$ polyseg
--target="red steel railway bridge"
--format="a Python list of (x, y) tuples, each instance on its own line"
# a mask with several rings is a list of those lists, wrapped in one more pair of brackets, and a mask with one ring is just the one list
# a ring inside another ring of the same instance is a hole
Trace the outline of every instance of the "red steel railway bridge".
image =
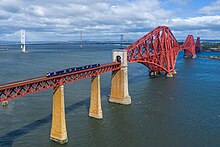
[(137, 62), (142, 64), (149, 68), (151, 77), (163, 72), (168, 77), (172, 77), (175, 73), (176, 75), (175, 66), (178, 54), (182, 50), (184, 50), (184, 57), (189, 57), (196, 58), (196, 52), (201, 52), (202, 48), (200, 43), (200, 39), (198, 36), (196, 44), (192, 35), (188, 35), (184, 43), (180, 46), (169, 28), (165, 26), (159, 26), (133, 43), (125, 49), (117, 50), (113, 50), (113, 60), (112, 62), (95, 67), (81, 70), (48, 77), (44, 76), (34, 78), (0, 85), (0, 102), (7, 105), (7, 101), (30, 94), (51, 88), (54, 88), (53, 95), (52, 126), (50, 135), (50, 139), (61, 144), (68, 142), (66, 128), (65, 117), (64, 94), (64, 84), (88, 78), (91, 78), (91, 92), (90, 103), (89, 116), (99, 119), (103, 118), (102, 111), (100, 93), (100, 75), (108, 72), (112, 72), (112, 79), (111, 90), (109, 100), (111, 102), (122, 104), (131, 104), (131, 98), (128, 91), (128, 79), (127, 64), (133, 62)]

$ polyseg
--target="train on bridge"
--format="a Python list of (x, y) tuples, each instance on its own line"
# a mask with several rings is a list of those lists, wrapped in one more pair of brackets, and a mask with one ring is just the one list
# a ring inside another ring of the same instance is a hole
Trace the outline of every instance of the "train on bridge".
[(53, 96), (52, 121), (50, 139), (58, 143), (63, 144), (68, 141), (67, 135), (65, 115), (64, 85), (71, 82), (75, 82), (87, 78), (91, 78), (91, 88), (89, 116), (99, 119), (103, 118), (102, 112), (100, 88), (100, 75), (108, 72), (112, 72), (111, 85), (111, 89), (109, 97), (109, 102), (117, 103), (125, 105), (131, 104), (131, 96), (129, 95), (128, 84), (128, 70), (127, 63), (137, 62), (141, 63), (150, 69), (151, 75), (156, 76), (157, 73), (165, 72), (167, 77), (172, 77), (176, 73), (175, 66), (178, 54), (182, 50), (184, 50), (184, 57), (196, 57), (196, 53), (195, 48), (197, 47), (199, 51), (202, 51), (202, 47), (200, 43), (200, 39), (197, 38), (196, 44), (192, 35), (188, 35), (184, 43), (180, 46), (179, 44), (169, 28), (165, 26), (159, 26), (142, 37), (123, 50), (113, 50), (113, 61), (105, 64), (92, 64), (79, 67), (74, 67), (61, 70), (60, 71), (50, 72), (43, 76), (25, 80), (0, 85), (0, 101), (5, 107), (8, 103), (7, 101), (12, 99), (34, 93), (53, 88)]
[(68, 73), (79, 71), (92, 68), (99, 67), (100, 65), (100, 63), (97, 64), (87, 65), (79, 67), (75, 67), (62, 70), (54, 72), (50, 72), (46, 73), (46, 77), (49, 77), (56, 76)]

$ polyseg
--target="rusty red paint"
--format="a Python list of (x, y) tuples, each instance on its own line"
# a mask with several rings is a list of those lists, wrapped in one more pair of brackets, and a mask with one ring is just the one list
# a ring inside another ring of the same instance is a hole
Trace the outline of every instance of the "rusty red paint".
[(104, 73), (109, 72), (120, 69), (121, 67), (121, 63), (117, 62), (111, 62), (113, 63), (103, 64), (100, 66), (93, 68), (65, 74), (49, 77), (44, 76), (16, 82), (10, 83), (5, 84), (0, 86), (0, 102), (13, 99), (16, 98), (30, 94), (51, 88), (65, 84), (88, 78), (99, 75)]
[[(200, 42), (200, 38), (197, 38), (196, 45), (192, 35), (188, 35), (185, 41), (182, 45), (179, 45), (177, 41), (169, 28), (165, 26), (159, 26), (136, 41), (126, 48), (127, 54), (127, 59), (129, 63), (134, 62), (138, 62), (143, 64), (148, 67), (151, 71), (158, 72), (165, 72), (169, 73), (173, 71), (175, 67), (177, 56), (180, 50), (184, 50), (184, 56), (195, 56), (195, 47), (197, 47), (201, 52), (202, 48)], [(37, 92), (72, 82), (92, 77), (101, 74), (112, 71), (117, 70), (121, 68), (121, 62), (111, 62), (113, 63), (104, 64), (95, 68), (78, 71), (76, 72), (68, 73), (56, 76), (48, 77), (44, 76), (16, 82), (8, 83), (0, 86), (0, 102), (5, 101), (19, 97)]]
[(127, 56), (128, 62), (138, 62), (143, 64), (148, 67), (151, 71), (158, 72), (164, 72), (169, 73), (173, 71), (175, 67), (177, 56), (180, 50), (184, 50), (184, 55), (187, 56), (195, 56), (195, 43), (192, 35), (188, 35), (183, 45), (179, 45), (177, 41), (169, 28), (165, 26), (160, 26), (145, 35), (141, 38), (126, 48), (127, 52)]

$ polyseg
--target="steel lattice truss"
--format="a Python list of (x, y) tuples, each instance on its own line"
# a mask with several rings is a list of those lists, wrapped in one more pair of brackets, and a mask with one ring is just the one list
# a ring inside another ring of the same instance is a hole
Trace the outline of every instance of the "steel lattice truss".
[[(183, 45), (179, 45), (177, 41), (172, 33), (168, 27), (164, 26), (159, 26), (126, 48), (127, 52), (127, 58), (128, 62), (139, 62), (143, 64), (148, 67), (151, 71), (158, 72), (165, 72), (169, 73), (173, 71), (176, 63), (177, 56), (180, 50), (184, 50), (184, 56), (195, 56), (195, 45), (201, 52), (202, 48), (200, 42), (200, 38), (197, 37), (196, 46), (192, 35), (188, 35)], [(60, 75), (51, 77), (44, 76), (26, 80), (5, 84), (0, 86), (0, 102), (9, 100), (15, 98), (30, 94), (65, 84), (94, 76), (108, 72), (120, 69), (122, 64), (116, 62), (114, 63), (104, 64), (98, 67), (79, 71)]]
[(183, 45), (180, 46), (169, 28), (165, 26), (159, 26), (132, 44), (126, 48), (127, 52), (127, 58), (128, 62), (139, 62), (143, 64), (148, 67), (151, 71), (160, 72), (165, 72), (169, 73), (173, 71), (175, 66), (177, 56), (179, 52), (179, 51), (184, 49), (185, 56), (195, 56), (195, 45), (194, 40), (192, 35), (189, 35)]
[(93, 68), (88, 69), (70, 73), (60, 75), (51, 77), (48, 77), (44, 76), (26, 80), (22, 81), (19, 81), (2, 85), (0, 87), (0, 102), (12, 99), (37, 92), (65, 84), (88, 78), (99, 75), (104, 73), (109, 72), (120, 69), (121, 67), (121, 63), (115, 62), (112, 63), (104, 64), (100, 66)]
[(195, 51), (198, 52), (202, 52), (202, 47), (200, 41), (200, 37), (197, 37)]
[(193, 56), (191, 57), (195, 56), (195, 44), (194, 39), (192, 35), (188, 35), (184, 43), (182, 44), (184, 45), (180, 45), (180, 49), (178, 50), (183, 50), (184, 48), (184, 56), (186, 57)]

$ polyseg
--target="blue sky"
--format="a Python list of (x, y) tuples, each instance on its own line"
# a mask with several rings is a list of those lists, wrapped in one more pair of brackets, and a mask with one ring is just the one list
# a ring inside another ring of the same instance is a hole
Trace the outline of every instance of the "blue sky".
[(0, 0), (0, 40), (13, 41), (19, 41), (20, 29), (26, 29), (26, 41), (60, 41), (79, 40), (80, 31), (83, 31), (83, 40), (120, 40), (120, 34), (124, 34), (124, 38), (130, 40), (134, 40), (139, 38), (151, 30), (158, 26), (165, 25), (170, 27), (176, 38), (180, 40), (185, 39), (188, 34), (194, 35), (195, 37), (199, 36), (203, 39), (220, 39), (220, 0)]

